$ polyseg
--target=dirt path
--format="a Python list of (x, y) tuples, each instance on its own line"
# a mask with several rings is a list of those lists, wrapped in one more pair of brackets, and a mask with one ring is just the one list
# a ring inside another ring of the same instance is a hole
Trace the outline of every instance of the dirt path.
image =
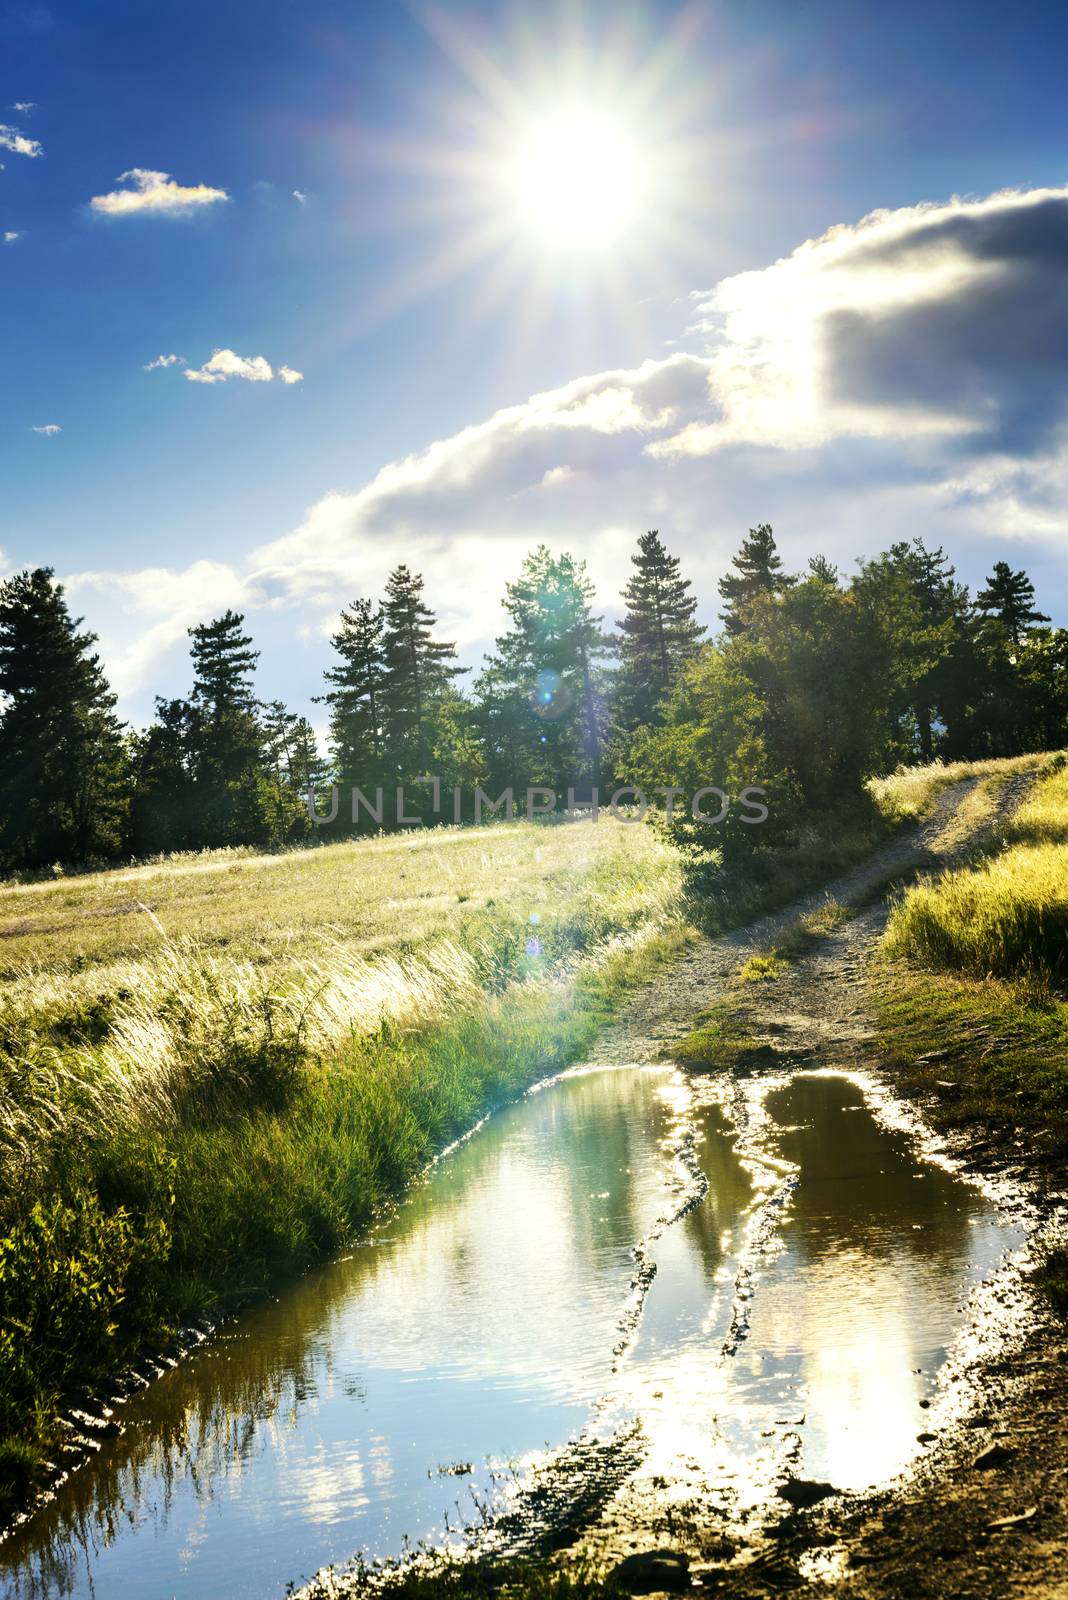
[[(600, 1037), (590, 1057), (592, 1063), (660, 1060), (665, 1043), (689, 1031), (697, 1014), (724, 996), (727, 982), (750, 956), (766, 949), (784, 929), (832, 900), (850, 906), (876, 894), (885, 885), (920, 871), (933, 871), (952, 864), (1011, 812), (1032, 781), (1028, 775), (1008, 780), (999, 795), (979, 779), (953, 785), (941, 793), (932, 818), (905, 837), (894, 839), (845, 876), (788, 907), (715, 940), (705, 939), (639, 994)], [(860, 963), (884, 927), (889, 907), (882, 895), (864, 914), (844, 926), (833, 938), (828, 938), (814, 965), (798, 965), (791, 988), (807, 997), (801, 1009), (810, 1033), (818, 1031), (824, 1042), (867, 1043), (872, 1036), (856, 1024), (861, 1008), (857, 993), (863, 984)], [(786, 991), (782, 983), (774, 985), (776, 1011)]]
[[(667, 1546), (688, 1555), (695, 1592), (748, 1596), (793, 1592), (901, 1600), (980, 1600), (1003, 1596), (1068, 1596), (1068, 1331), (1020, 1281), (1016, 1286), (1024, 1333), (1014, 1348), (976, 1349), (959, 1378), (968, 1399), (963, 1420), (931, 1437), (916, 1462), (894, 1485), (876, 1493), (832, 1496), (812, 1508), (769, 1518), (744, 1551), (724, 1547), (723, 1528), (709, 1514), (712, 1486), (698, 1483), (665, 1523), (663, 1503), (635, 1475), (612, 1498), (581, 1547), (601, 1565), (635, 1550)], [(799, 1063), (865, 1069), (894, 1094), (893, 1078), (873, 1059), (874, 1025), (867, 1004), (867, 966), (890, 913), (885, 893), (812, 946), (775, 982), (734, 984), (732, 978), (749, 955), (766, 950), (785, 927), (829, 899), (857, 905), (892, 879), (953, 864), (1009, 815), (1028, 788), (1024, 777), (998, 788), (973, 781), (945, 791), (934, 816), (910, 838), (896, 841), (824, 893), (714, 943), (704, 943), (642, 995), (598, 1044), (595, 1061), (655, 1061), (672, 1038), (688, 1031), (697, 1013), (729, 997), (760, 1060), (780, 1069)], [(1047, 1181), (1021, 1182), (1020, 1198), (1040, 1217), (1055, 1205)], [(1026, 1147), (1014, 1151), (1018, 1179), (1026, 1170)], [(986, 1153), (968, 1164), (973, 1173), (991, 1158)]]

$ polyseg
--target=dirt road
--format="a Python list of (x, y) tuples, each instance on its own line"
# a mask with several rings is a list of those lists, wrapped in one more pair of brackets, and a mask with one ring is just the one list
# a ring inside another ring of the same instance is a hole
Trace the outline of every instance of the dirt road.
[[(788, 1591), (873, 1600), (986, 1600), (1004, 1596), (1068, 1597), (1068, 1329), (1021, 1280), (1015, 1286), (1022, 1334), (1014, 1343), (977, 1348), (958, 1378), (965, 1404), (959, 1422), (928, 1437), (914, 1464), (897, 1482), (875, 1493), (831, 1496), (812, 1507), (770, 1519), (744, 1550), (724, 1547), (722, 1528), (708, 1512), (699, 1487), (666, 1527), (662, 1509), (632, 1478), (614, 1495), (579, 1546), (600, 1562), (659, 1544), (686, 1554), (695, 1591), (751, 1597)], [(754, 1070), (804, 1064), (865, 1070), (895, 1096), (899, 1087), (875, 1055), (875, 1029), (868, 1002), (868, 967), (889, 914), (886, 881), (954, 864), (1009, 815), (1028, 787), (1026, 778), (997, 788), (970, 782), (944, 792), (934, 816), (909, 838), (898, 840), (821, 895), (713, 943), (704, 943), (642, 995), (598, 1043), (596, 1060), (654, 1060), (710, 1006), (728, 997), (753, 1045)], [(1001, 1183), (1010, 1169), (1022, 1203), (1038, 1222), (1056, 1213), (1063, 1200), (1049, 1171), (1029, 1171), (1027, 1143), (974, 1146), (940, 1142), (952, 1161)], [(731, 984), (746, 958), (765, 950), (787, 926), (829, 899), (853, 905), (871, 896), (871, 903), (806, 949), (775, 982)]]

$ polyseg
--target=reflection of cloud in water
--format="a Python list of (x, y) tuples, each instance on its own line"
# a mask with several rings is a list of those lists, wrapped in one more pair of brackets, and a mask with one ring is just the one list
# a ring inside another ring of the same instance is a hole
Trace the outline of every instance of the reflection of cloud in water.
[[(642, 1478), (724, 1485), (742, 1508), (769, 1494), (785, 1468), (855, 1489), (893, 1476), (913, 1456), (936, 1374), (961, 1326), (960, 1303), (1022, 1235), (1004, 1222), (979, 1192), (940, 1166), (920, 1162), (903, 1132), (884, 1125), (870, 1112), (858, 1083), (844, 1076), (802, 1073), (789, 1082), (764, 1078), (736, 1084), (701, 1082), (694, 1115), (707, 1134), (700, 1151), (711, 1182), (710, 1202), (663, 1242), (632, 1367), (619, 1394), (621, 1407), (640, 1411), (652, 1444)], [(726, 1138), (719, 1094), (739, 1131), (737, 1149), (753, 1182), (749, 1190)], [(735, 1347), (730, 1299), (742, 1294), (748, 1326)], [(734, 1223), (726, 1246), (700, 1215), (714, 1206), (720, 1219)], [(756, 1245), (747, 1270), (747, 1239)], [(699, 1254), (705, 1277), (694, 1271)]]
[[(603, 1395), (597, 1430), (640, 1412), (649, 1448), (639, 1479), (667, 1479), (677, 1499), (696, 1486), (728, 1513), (760, 1503), (787, 1468), (850, 1488), (890, 1475), (911, 1456), (933, 1374), (959, 1327), (959, 1301), (1016, 1238), (977, 1191), (914, 1156), (906, 1136), (879, 1123), (853, 1080), (834, 1076), (686, 1082), (664, 1069), (575, 1074), (499, 1114), (440, 1163), (371, 1240), (245, 1317), (125, 1408), (129, 1429), (62, 1490), (55, 1503), (0, 1548), (13, 1597), (120, 1593), (126, 1599), (260, 1596), (364, 1545), (382, 1553), (441, 1527), (469, 1486), (437, 1476), (441, 1462), (472, 1460), (482, 1495), (487, 1459), (522, 1461), (580, 1428)], [(613, 1361), (641, 1239), (657, 1264), (635, 1337)], [(677, 1140), (689, 1124), (708, 1195), (670, 1227), (655, 1227), (697, 1190)]]
[(440, 1526), (458, 1491), (435, 1474), (442, 1460), (522, 1457), (579, 1427), (609, 1378), (619, 1313), (631, 1279), (631, 1248), (656, 1216), (668, 1174), (661, 1146), (670, 1118), (655, 1094), (665, 1070), (579, 1074), (502, 1112), (432, 1171), (371, 1243), (309, 1275), (276, 1302), (255, 1309), (123, 1409), (128, 1430), (64, 1487), (55, 1502), (0, 1550), (15, 1596), (116, 1593), (135, 1597), (261, 1594), (365, 1544), (384, 1551)]

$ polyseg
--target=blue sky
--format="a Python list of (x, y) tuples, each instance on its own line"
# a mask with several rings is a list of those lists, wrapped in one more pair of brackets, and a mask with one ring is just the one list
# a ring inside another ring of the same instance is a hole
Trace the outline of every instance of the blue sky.
[[(326, 658), (330, 616), (402, 558), (423, 569), (445, 624), (471, 661), (500, 627), (499, 594), (529, 546), (542, 538), (587, 557), (609, 614), (636, 535), (655, 524), (684, 557), (713, 617), (715, 581), (749, 523), (771, 519), (790, 558), (823, 549), (843, 564), (914, 532), (943, 543), (973, 584), (1002, 554), (1033, 572), (1045, 608), (1066, 623), (1063, 368), (1068, 349), (1064, 228), (1068, 135), (1063, 89), (1068, 16), (1060, 5), (866, 5), (752, 0), (719, 5), (451, 5), (436, 9), (336, 0), (1, 5), (0, 206), (0, 458), (4, 568), (53, 564), (94, 629), (129, 716), (147, 717), (154, 693), (186, 689), (185, 627), (231, 602), (244, 608), (262, 652), (261, 690), (305, 710)], [(564, 100), (601, 109), (648, 166), (646, 190), (606, 250), (561, 252), (503, 200), (498, 174), (509, 141), (551, 122)], [(131, 169), (225, 192), (227, 199), (111, 215), (90, 201), (135, 187)], [(187, 382), (218, 349), (270, 365), (273, 381)], [(843, 224), (837, 243), (802, 248)]]

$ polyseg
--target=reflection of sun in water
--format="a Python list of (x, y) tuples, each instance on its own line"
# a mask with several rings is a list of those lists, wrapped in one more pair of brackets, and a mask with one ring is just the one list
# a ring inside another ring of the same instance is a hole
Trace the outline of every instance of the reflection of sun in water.
[(551, 250), (588, 253), (618, 246), (620, 234), (638, 222), (646, 186), (645, 161), (641, 147), (623, 120), (593, 108), (577, 107), (561, 109), (531, 123), (520, 135), (503, 171), (518, 221), (529, 230), (536, 244)]

